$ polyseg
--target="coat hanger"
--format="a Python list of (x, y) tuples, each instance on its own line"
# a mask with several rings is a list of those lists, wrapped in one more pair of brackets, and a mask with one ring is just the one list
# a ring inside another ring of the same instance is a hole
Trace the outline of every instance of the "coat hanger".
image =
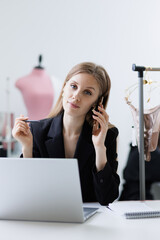
[[(146, 70), (144, 74), (144, 78), (143, 82), (144, 88), (144, 104), (149, 104), (151, 101), (151, 94), (152, 96), (155, 92), (159, 91), (159, 95), (160, 94), (160, 90), (157, 88), (160, 88), (160, 86), (159, 81), (153, 81), (150, 77), (148, 71)], [(125, 99), (127, 102), (131, 102), (131, 96), (134, 92), (136, 94), (137, 91), (135, 91), (138, 87), (138, 82), (125, 89)], [(134, 101), (134, 96), (132, 96), (132, 97)]]

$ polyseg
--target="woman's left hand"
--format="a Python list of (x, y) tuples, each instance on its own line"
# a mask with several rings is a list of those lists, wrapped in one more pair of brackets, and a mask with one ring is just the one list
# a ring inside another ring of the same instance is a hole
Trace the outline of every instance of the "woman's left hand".
[(103, 107), (102, 103), (99, 107), (98, 105), (98, 111), (93, 110), (93, 117), (94, 121), (92, 133), (92, 140), (95, 148), (98, 147), (104, 146), (104, 144), (106, 136), (108, 129), (109, 116), (108, 115)]

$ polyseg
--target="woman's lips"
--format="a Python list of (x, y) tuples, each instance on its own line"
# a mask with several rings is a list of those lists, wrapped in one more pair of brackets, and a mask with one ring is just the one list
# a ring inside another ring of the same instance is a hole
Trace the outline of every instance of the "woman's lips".
[(68, 102), (72, 108), (78, 108), (80, 107), (75, 104), (71, 102)]

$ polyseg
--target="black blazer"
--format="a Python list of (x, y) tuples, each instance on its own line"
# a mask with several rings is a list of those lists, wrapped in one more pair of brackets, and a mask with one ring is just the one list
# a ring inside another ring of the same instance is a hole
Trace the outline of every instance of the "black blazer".
[[(118, 189), (120, 181), (118, 176), (116, 172), (118, 164), (116, 160), (117, 156), (116, 149), (116, 140), (118, 132), (117, 128), (109, 129), (107, 135), (105, 144), (107, 149), (107, 157), (108, 161), (106, 165), (102, 171), (96, 172), (95, 161), (95, 152), (94, 147), (92, 141), (92, 129), (89, 124), (85, 122), (77, 144), (75, 152), (74, 157), (78, 159), (81, 186), (83, 201), (88, 202), (98, 201), (100, 204), (105, 205), (115, 200), (118, 196)], [(40, 158), (65, 158), (64, 144), (63, 139), (63, 114), (59, 114), (56, 118), (44, 119), (39, 122), (33, 123), (30, 125), (33, 136), (33, 157)], [(62, 172), (63, 177), (63, 173), (64, 169)]]

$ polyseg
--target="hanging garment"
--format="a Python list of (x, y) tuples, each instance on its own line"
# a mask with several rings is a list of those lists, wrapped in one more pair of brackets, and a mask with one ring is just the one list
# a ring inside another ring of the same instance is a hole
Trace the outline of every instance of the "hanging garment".
[[(144, 148), (145, 160), (150, 161), (150, 152), (154, 151), (156, 148), (158, 143), (158, 139), (160, 130), (160, 105), (157, 106), (151, 109), (145, 110), (144, 111)], [(137, 138), (138, 146), (139, 148), (139, 110), (134, 107), (131, 103), (130, 101), (126, 100), (127, 103), (130, 107), (132, 114), (135, 126)]]

